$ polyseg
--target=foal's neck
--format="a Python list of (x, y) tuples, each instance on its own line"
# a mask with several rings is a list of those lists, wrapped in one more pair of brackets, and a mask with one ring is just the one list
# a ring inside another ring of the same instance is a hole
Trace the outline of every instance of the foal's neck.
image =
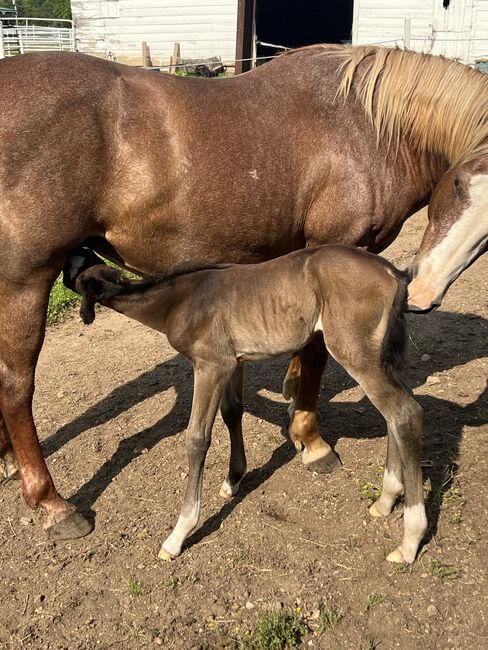
[(103, 301), (105, 305), (151, 328), (166, 334), (168, 319), (174, 309), (192, 294), (193, 288), (196, 283), (195, 273), (190, 273), (157, 281), (153, 284), (143, 285), (139, 288), (135, 285), (125, 292)]

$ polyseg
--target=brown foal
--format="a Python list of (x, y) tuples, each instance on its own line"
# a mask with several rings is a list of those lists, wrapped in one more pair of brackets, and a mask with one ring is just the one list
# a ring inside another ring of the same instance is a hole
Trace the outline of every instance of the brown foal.
[[(83, 296), (81, 312), (84, 322), (92, 322), (95, 316), (94, 305), (98, 302), (166, 334), (170, 344), (192, 362), (194, 370), (194, 395), (187, 435), (189, 475), (186, 493), (177, 525), (161, 547), (160, 558), (171, 559), (180, 554), (184, 542), (198, 523), (203, 472), (206, 453), (210, 444), (212, 427), (219, 406), (230, 433), (231, 449), (229, 472), (220, 492), (228, 499), (236, 494), (246, 470), (246, 460), (242, 436), (242, 390), (244, 361), (269, 358), (301, 349), (317, 335), (321, 336), (329, 352), (362, 387), (367, 395), (386, 420), (388, 428), (388, 451), (381, 498), (369, 509), (373, 516), (388, 516), (399, 494), (405, 493), (404, 537), (402, 544), (387, 557), (392, 562), (413, 562), (426, 528), (420, 461), (422, 410), (401, 381), (406, 338), (403, 315), (407, 297), (407, 278), (385, 260), (363, 251), (342, 246), (325, 246), (299, 251), (258, 265), (232, 265), (171, 274), (155, 281), (130, 281), (118, 271), (100, 263), (100, 259), (87, 249), (78, 249), (68, 259), (65, 269), (65, 283)], [(315, 402), (308, 415), (314, 418)], [(306, 452), (313, 456), (313, 447)]]

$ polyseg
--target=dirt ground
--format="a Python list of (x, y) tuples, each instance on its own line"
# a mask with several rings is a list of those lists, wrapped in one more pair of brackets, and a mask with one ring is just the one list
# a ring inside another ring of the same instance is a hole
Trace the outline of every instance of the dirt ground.
[[(344, 467), (330, 477), (307, 472), (285, 434), (287, 426), (286, 406), (279, 392), (288, 360), (250, 366), (246, 390), (244, 422), (249, 471), (236, 498), (226, 503), (217, 495), (227, 469), (229, 448), (227, 432), (218, 418), (206, 466), (201, 523), (181, 557), (169, 564), (157, 560), (158, 548), (176, 521), (187, 472), (184, 432), (190, 410), (193, 377), (188, 362), (174, 353), (162, 336), (105, 309), (90, 328), (83, 327), (76, 313), (48, 332), (38, 369), (35, 414), (45, 455), (59, 490), (95, 521), (95, 531), (85, 539), (69, 542), (47, 542), (38, 515), (24, 506), (14, 480), (0, 487), (0, 648), (62, 649), (165, 647), (177, 649), (236, 647), (264, 611), (288, 605), (309, 625), (301, 647), (372, 649), (479, 649), (488, 646), (487, 520), (486, 480), (488, 457), (488, 255), (483, 256), (453, 285), (439, 312), (411, 318), (411, 382), (425, 411), (423, 466), (430, 527), (419, 559), (409, 572), (397, 572), (384, 559), (401, 539), (401, 505), (385, 523), (368, 516), (368, 494), (377, 486), (386, 451), (385, 424), (355, 384), (338, 365), (330, 364), (324, 378), (320, 412), (321, 430), (340, 455)], [(386, 255), (399, 265), (405, 265), (420, 242), (425, 215), (413, 218)], [(342, 621), (321, 633), (317, 615), (323, 603), (341, 612)]]

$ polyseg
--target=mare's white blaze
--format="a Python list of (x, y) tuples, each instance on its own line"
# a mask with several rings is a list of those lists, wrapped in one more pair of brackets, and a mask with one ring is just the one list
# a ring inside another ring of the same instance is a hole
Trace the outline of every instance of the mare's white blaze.
[(428, 277), (427, 283), (436, 289), (436, 297), (444, 292), (446, 287), (463, 271), (482, 249), (488, 240), (488, 175), (477, 175), (472, 178), (469, 187), (470, 204), (451, 228), (445, 237), (420, 263), (417, 278), (421, 277), (426, 273)]
[(427, 528), (427, 521), (424, 504), (419, 503), (413, 506), (405, 507), (404, 512), (404, 536), (401, 548), (402, 554), (405, 560), (410, 563), (414, 561), (420, 542)]

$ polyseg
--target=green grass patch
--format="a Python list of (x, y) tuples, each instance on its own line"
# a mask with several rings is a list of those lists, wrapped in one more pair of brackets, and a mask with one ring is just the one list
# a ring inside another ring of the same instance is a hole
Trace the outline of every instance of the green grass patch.
[(339, 624), (344, 615), (335, 608), (331, 606), (326, 603), (321, 603), (319, 606), (319, 617), (318, 621), (319, 625), (319, 631), (321, 634), (330, 629), (336, 625)]
[(65, 287), (62, 281), (62, 276), (59, 276), (52, 288), (49, 300), (47, 316), (47, 322), (50, 326), (61, 321), (68, 311), (75, 305), (79, 304), (80, 300), (80, 296)]
[(141, 596), (143, 592), (142, 593), (142, 588), (140, 583), (138, 581), (131, 579), (130, 578), (127, 582), (127, 589), (130, 596), (134, 597)]
[(382, 594), (372, 594), (367, 596), (365, 610), (367, 612), (381, 604), (386, 601), (386, 595)]
[(302, 638), (307, 632), (308, 628), (300, 613), (300, 608), (291, 609), (286, 607), (282, 609), (266, 612), (260, 615), (252, 629), (237, 637), (237, 647), (243, 650), (284, 650), (289, 648), (293, 648), (298, 646)]
[(443, 582), (449, 582), (458, 577), (459, 577), (459, 572), (457, 568), (452, 565), (446, 564), (436, 559), (431, 559), (427, 565), (427, 569), (430, 574)]

